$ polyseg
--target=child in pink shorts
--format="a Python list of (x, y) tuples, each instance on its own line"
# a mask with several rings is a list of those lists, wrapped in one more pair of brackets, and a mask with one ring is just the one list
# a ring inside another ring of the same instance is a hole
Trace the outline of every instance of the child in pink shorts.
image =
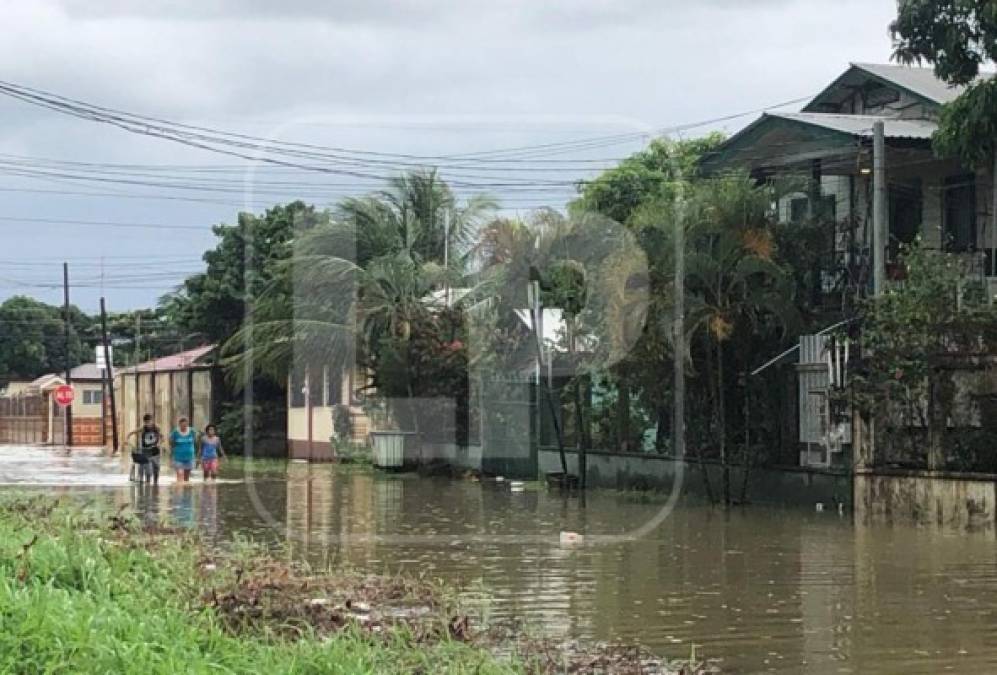
[(206, 426), (204, 434), (201, 437), (199, 458), (203, 471), (205, 480), (216, 479), (218, 471), (219, 460), (225, 456), (222, 447), (220, 438), (217, 434), (216, 428), (212, 423)]

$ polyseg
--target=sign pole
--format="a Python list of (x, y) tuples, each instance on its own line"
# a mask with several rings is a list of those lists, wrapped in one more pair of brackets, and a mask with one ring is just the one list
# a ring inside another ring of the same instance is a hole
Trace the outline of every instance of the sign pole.
[[(70, 336), (70, 312), (69, 289), (69, 273), (68, 262), (63, 262), (64, 301), (64, 351), (65, 383), (68, 387), (72, 385), (71, 377)], [(70, 448), (73, 444), (72, 413), (72, 409), (71, 404), (65, 407), (64, 421), (65, 427), (64, 437), (65, 445)]]
[(117, 414), (113, 375), (113, 367), (110, 352), (107, 329), (107, 320), (105, 302), (105, 298), (101, 296), (100, 301), (101, 324), (104, 365), (103, 371), (105, 383), (107, 387), (111, 410), (112, 440), (112, 454), (115, 454), (119, 448), (119, 440)]

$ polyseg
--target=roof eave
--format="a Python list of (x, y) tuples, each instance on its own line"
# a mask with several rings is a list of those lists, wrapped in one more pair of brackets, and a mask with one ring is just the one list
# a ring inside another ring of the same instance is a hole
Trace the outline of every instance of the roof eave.
[(757, 129), (773, 120), (777, 123), (800, 127), (818, 131), (830, 138), (837, 137), (843, 140), (853, 141), (861, 137), (857, 135), (800, 120), (767, 113), (763, 113), (759, 118), (729, 138), (715, 150), (712, 156), (702, 160), (701, 165), (703, 172), (707, 174), (713, 173), (717, 170), (732, 163), (738, 163), (733, 150), (737, 145), (755, 133)]
[(880, 75), (871, 71), (862, 64), (854, 63), (849, 63), (849, 68), (824, 89), (801, 109), (801, 112), (823, 112), (814, 108), (823, 97), (835, 88), (840, 85), (843, 80), (854, 71), (859, 71), (882, 84), (896, 87), (917, 98), (923, 103), (939, 108), (944, 104), (914, 90), (903, 84)]

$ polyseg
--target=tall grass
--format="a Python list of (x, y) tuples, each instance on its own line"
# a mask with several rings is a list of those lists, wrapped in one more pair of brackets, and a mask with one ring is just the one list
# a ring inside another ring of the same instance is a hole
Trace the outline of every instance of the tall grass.
[(11, 673), (308, 673), (518, 673), (519, 666), (497, 660), (486, 652), (450, 640), (431, 645), (415, 643), (402, 633), (382, 640), (349, 630), (322, 641), (310, 635), (291, 642), (226, 632), (214, 610), (197, 601), (210, 582), (199, 564), (201, 552), (194, 542), (181, 538), (141, 538), (121, 536), (108, 525), (110, 514), (98, 506), (34, 497), (0, 495), (0, 672)]

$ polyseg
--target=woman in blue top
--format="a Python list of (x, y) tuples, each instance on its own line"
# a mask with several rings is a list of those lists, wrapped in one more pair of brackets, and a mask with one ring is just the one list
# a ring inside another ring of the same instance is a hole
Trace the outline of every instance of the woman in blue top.
[(197, 432), (189, 426), (187, 418), (182, 416), (178, 421), (177, 427), (172, 430), (169, 437), (173, 464), (176, 475), (177, 483), (187, 482), (194, 467)]

